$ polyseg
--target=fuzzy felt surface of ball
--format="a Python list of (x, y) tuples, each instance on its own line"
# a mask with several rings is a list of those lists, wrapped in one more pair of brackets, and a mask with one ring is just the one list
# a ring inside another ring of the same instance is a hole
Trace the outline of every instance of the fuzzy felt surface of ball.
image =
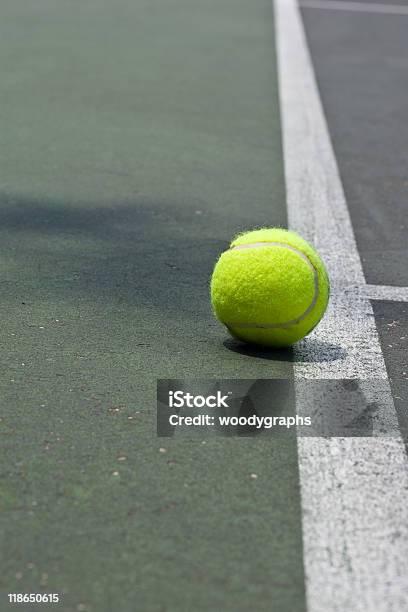
[(215, 266), (211, 280), (211, 300), (216, 317), (226, 326), (233, 337), (242, 341), (263, 346), (276, 347), (285, 347), (291, 345), (305, 336), (314, 329), (324, 314), (328, 303), (330, 288), (329, 278), (323, 262), (315, 249), (295, 232), (279, 228), (263, 228), (239, 234), (231, 243), (230, 248), (221, 255)]

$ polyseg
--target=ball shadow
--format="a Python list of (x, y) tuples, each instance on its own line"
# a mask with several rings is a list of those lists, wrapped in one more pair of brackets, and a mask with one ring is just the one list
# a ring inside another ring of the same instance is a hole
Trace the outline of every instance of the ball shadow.
[(273, 361), (300, 363), (320, 363), (336, 361), (345, 359), (346, 351), (342, 346), (312, 338), (306, 339), (296, 345), (296, 352), (293, 347), (283, 348), (277, 348), (259, 347), (242, 342), (228, 337), (223, 343), (224, 347), (231, 351), (245, 356), (258, 358)]

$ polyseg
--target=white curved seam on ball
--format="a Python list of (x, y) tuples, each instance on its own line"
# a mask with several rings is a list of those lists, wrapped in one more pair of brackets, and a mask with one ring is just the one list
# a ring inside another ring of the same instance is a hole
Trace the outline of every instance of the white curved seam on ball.
[(311, 303), (305, 311), (298, 317), (290, 321), (282, 323), (270, 324), (246, 323), (236, 323), (232, 322), (224, 323), (227, 328), (252, 329), (282, 329), (289, 328), (303, 321), (313, 309), (315, 307), (319, 293), (318, 274), (316, 269), (308, 257), (301, 251), (290, 245), (278, 242), (265, 241), (263, 242), (258, 242), (232, 246), (229, 250), (239, 250), (245, 248), (258, 248), (268, 246), (275, 246), (288, 249), (301, 257), (308, 265), (312, 270), (314, 277), (314, 295)]

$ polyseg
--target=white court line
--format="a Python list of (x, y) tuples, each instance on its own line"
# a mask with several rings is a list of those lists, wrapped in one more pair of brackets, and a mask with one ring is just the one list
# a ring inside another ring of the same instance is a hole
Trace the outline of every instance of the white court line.
[(346, 293), (353, 294), (357, 298), (359, 297), (368, 300), (370, 300), (404, 302), (408, 302), (408, 287), (404, 286), (396, 286), (374, 285), (368, 284), (356, 285), (346, 284), (335, 289), (342, 290)]
[[(376, 400), (374, 380), (381, 380), (383, 388), (383, 416), (395, 436), (363, 438), (298, 438), (299, 469), (300, 475), (307, 602), (309, 612), (407, 612), (408, 608), (408, 466), (403, 442), (399, 433), (396, 415), (370, 301), (344, 289), (346, 284), (364, 287), (365, 281), (333, 149), (319, 95), (300, 14), (295, 0), (275, 0), (275, 14), (283, 148), (289, 225), (314, 243), (326, 262), (333, 285), (333, 292), (327, 315), (309, 338), (298, 346), (294, 368), (296, 382), (297, 412), (308, 402), (302, 399), (302, 379), (333, 379), (353, 378), (362, 380), (367, 399)], [(323, 361), (325, 347), (333, 344), (343, 348), (343, 359)]]
[(364, 296), (368, 299), (372, 300), (391, 301), (404, 302), (408, 302), (408, 287), (389, 286), (373, 285), (366, 285), (361, 287), (359, 291), (361, 296)]
[(330, 10), (372, 13), (394, 15), (408, 15), (408, 6), (400, 5), (353, 2), (346, 2), (332, 0), (328, 1), (324, 0), (300, 0), (300, 7), (306, 8)]

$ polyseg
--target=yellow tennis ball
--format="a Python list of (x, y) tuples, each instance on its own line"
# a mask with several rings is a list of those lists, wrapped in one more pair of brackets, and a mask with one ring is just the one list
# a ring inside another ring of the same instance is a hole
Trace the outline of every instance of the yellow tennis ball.
[(321, 259), (312, 246), (294, 232), (278, 228), (263, 228), (238, 235), (232, 242), (229, 249), (222, 254), (215, 266), (211, 281), (211, 298), (214, 311), (218, 319), (226, 326), (233, 337), (247, 342), (265, 346), (283, 347), (291, 345), (305, 336), (318, 324), (326, 309), (329, 297), (330, 286), (327, 272)]

